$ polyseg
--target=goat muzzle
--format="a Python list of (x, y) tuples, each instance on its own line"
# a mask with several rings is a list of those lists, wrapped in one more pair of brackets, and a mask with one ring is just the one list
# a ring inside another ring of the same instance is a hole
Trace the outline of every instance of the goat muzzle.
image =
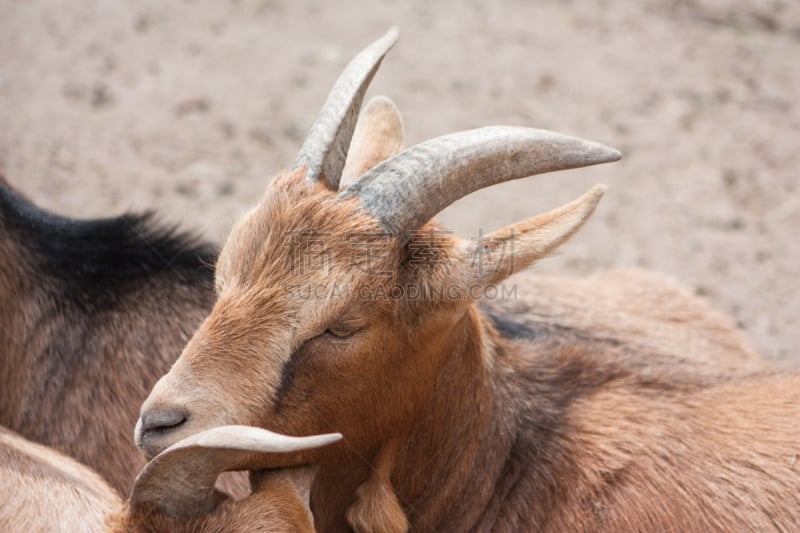
[(168, 440), (169, 436), (184, 425), (188, 418), (188, 411), (178, 407), (162, 407), (143, 411), (136, 425), (134, 436), (137, 446), (144, 451), (149, 458), (158, 454), (169, 444), (164, 441)]

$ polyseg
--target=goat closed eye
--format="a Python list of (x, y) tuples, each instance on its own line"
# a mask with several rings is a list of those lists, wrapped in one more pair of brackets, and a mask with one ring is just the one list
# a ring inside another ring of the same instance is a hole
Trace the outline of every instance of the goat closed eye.
[(352, 337), (356, 333), (361, 330), (359, 328), (345, 327), (340, 327), (331, 327), (325, 330), (324, 335), (327, 336), (339, 339), (344, 339)]

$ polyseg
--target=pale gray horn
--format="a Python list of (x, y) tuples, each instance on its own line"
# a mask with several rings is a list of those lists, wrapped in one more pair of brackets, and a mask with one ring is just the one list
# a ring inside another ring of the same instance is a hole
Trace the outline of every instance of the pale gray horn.
[(349, 63), (332, 88), (324, 105), (304, 142), (292, 167), (293, 171), (307, 164), (307, 180), (315, 182), (323, 179), (331, 190), (337, 190), (349, 147), (364, 95), (384, 56), (396, 41), (398, 30), (393, 27), (382, 37), (374, 42), (360, 53)]
[(547, 131), (529, 128), (497, 126), (459, 132), (436, 138), (410, 148), (370, 169), (339, 195), (341, 199), (356, 196), (361, 200), (363, 208), (380, 221), (385, 230), (398, 238), (403, 246), (411, 239), (411, 232), (421, 227), (447, 206), (471, 192), (495, 184), (541, 173), (615, 161), (622, 157), (619, 152), (600, 144)]
[(171, 446), (152, 459), (137, 476), (131, 495), (130, 504), (132, 508), (148, 502), (156, 504), (161, 511), (171, 516), (191, 516), (211, 511), (215, 482), (219, 474), (225, 471), (295, 466), (281, 464), (282, 456), (291, 453), (325, 446), (341, 439), (342, 435), (337, 433), (304, 437), (293, 437), (277, 434), (264, 429), (246, 426), (219, 426), (188, 437)]

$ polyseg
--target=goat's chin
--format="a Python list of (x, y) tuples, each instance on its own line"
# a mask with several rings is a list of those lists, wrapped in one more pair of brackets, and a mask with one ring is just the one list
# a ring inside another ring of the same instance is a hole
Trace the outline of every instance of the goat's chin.
[(167, 441), (160, 439), (153, 435), (147, 435), (147, 438), (136, 439), (136, 444), (144, 454), (145, 458), (149, 461), (166, 449), (174, 442), (171, 441), (167, 442)]

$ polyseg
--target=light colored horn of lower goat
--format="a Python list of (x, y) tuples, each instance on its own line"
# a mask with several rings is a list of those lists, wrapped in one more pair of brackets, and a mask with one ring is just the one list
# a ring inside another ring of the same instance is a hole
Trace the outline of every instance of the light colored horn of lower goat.
[(282, 435), (260, 428), (244, 426), (221, 426), (192, 435), (173, 445), (152, 459), (137, 477), (131, 496), (131, 507), (148, 502), (154, 503), (166, 514), (174, 517), (189, 516), (210, 510), (214, 492), (214, 483), (221, 472), (275, 466), (276, 457), (280, 454), (321, 447), (341, 439), (342, 435), (337, 433), (304, 437), (294, 437)]
[(363, 208), (376, 218), (389, 233), (396, 236), (403, 245), (410, 240), (411, 232), (421, 227), (447, 206), (464, 196), (479, 189), (495, 184), (541, 173), (615, 161), (622, 157), (618, 151), (599, 144), (543, 130), (529, 128), (496, 126), (465, 131), (436, 138), (410, 148), (370, 169), (340, 194), (341, 198), (356, 196), (361, 200)]
[(384, 56), (394, 44), (398, 33), (396, 28), (391, 28), (385, 35), (373, 43), (354, 58), (339, 77), (331, 90), (325, 103), (310, 131), (292, 167), (293, 170), (307, 165), (307, 179), (311, 181), (324, 180), (332, 190), (337, 190), (356, 122), (364, 95)]

